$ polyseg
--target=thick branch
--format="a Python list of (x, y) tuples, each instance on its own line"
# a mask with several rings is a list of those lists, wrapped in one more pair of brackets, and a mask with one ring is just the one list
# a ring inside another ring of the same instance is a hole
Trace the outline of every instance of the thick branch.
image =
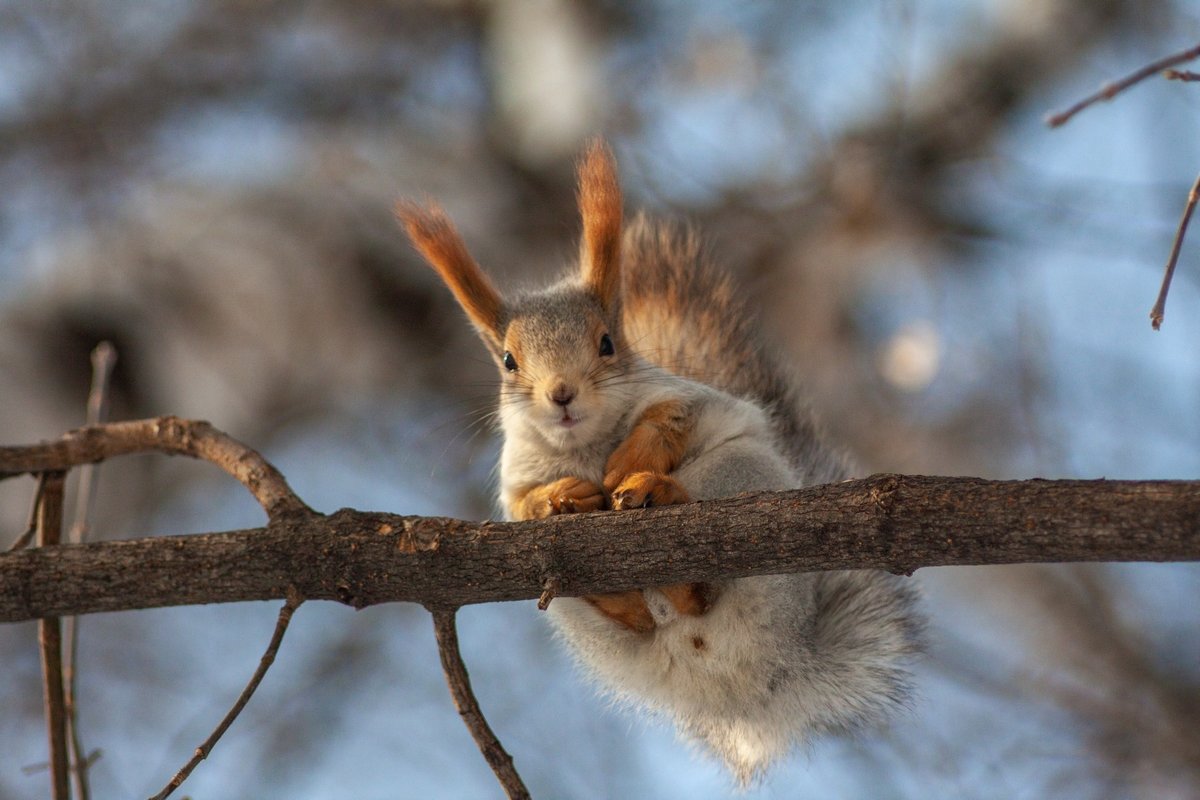
[(1155, 561), (1200, 560), (1200, 481), (990, 481), (978, 479), (881, 475), (858, 481), (656, 509), (561, 516), (531, 523), (474, 522), (344, 510), (327, 517), (299, 515), (277, 519), (266, 528), (220, 533), (55, 546), (0, 554), (0, 621), (141, 608), (284, 598), (290, 584), (308, 599), (336, 600), (359, 608), (388, 601), (413, 601), (438, 609), (483, 602), (539, 598), (550, 579), (557, 579), (558, 594), (575, 595), (705, 579), (795, 571), (864, 568), (909, 572), (924, 566), (1084, 561)]

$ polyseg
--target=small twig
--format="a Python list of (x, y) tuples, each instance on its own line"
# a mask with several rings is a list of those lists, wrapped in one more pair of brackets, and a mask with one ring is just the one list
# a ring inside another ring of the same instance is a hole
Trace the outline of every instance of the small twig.
[(488, 724), (481, 711), (470, 685), (469, 677), (459, 649), (455, 618), (456, 610), (431, 610), (439, 652), (446, 679), (455, 705), (481, 752), (509, 797), (514, 800), (520, 798), (529, 799), (530, 795), (514, 766), (512, 759)]
[(1156, 301), (1150, 313), (1153, 330), (1159, 330), (1165, 314), (1165, 304), (1184, 238), (1200, 194), (1200, 174), (1189, 192), (1187, 202), (1185, 206), (1166, 267), (1161, 287)]
[[(39, 633), (52, 784), (52, 797), (56, 800), (70, 800), (70, 766), (66, 730), (66, 710), (63, 687), (62, 640), (59, 617), (50, 617), (39, 620)], [(37, 522), (37, 545), (42, 548), (56, 545), (60, 541), (63, 519), (63, 503), (65, 476), (64, 472), (53, 472), (46, 476), (38, 505)]]
[[(47, 761), (27, 765), (23, 765), (20, 769), (22, 774), (29, 776), (38, 774), (42, 772), (48, 772), (51, 764)], [(89, 768), (102, 757), (103, 753), (101, 749), (97, 748), (87, 755), (86, 761)]]
[(294, 587), (289, 587), (285, 604), (280, 610), (275, 630), (255, 672), (235, 703), (214, 731), (195, 751), (192, 757), (176, 774), (160, 792), (150, 800), (164, 800), (183, 783), (200, 762), (206, 759), (215, 745), (240, 714), (249, 701), (274, 660), (295, 610), (303, 603), (304, 599)]
[(37, 529), (37, 519), (47, 473), (43, 472), (37, 474), (35, 491), (26, 528), (23, 534), (16, 539), (9, 549), (11, 551), (21, 550), (32, 541)]
[(1187, 82), (1193, 82), (1200, 81), (1200, 73), (1188, 70), (1179, 71), (1181, 70), (1167, 69), (1163, 74), (1166, 79), (1171, 80), (1175, 80)]
[(537, 608), (541, 611), (546, 611), (550, 603), (557, 595), (561, 588), (561, 584), (559, 578), (552, 576), (545, 580), (543, 586), (543, 590), (537, 602)]
[(121, 455), (150, 452), (189, 456), (211, 462), (239, 481), (249, 490), (271, 518), (295, 512), (313, 514), (312, 510), (293, 492), (280, 472), (257, 452), (203, 421), (182, 419), (173, 415), (149, 419), (118, 422), (82, 428), (67, 433), (57, 441), (24, 447), (0, 447), (0, 480), (20, 474), (65, 469)]
[(1200, 56), (1200, 44), (1181, 52), (1158, 60), (1114, 82), (1105, 83), (1097, 92), (1079, 101), (1065, 110), (1047, 116), (1045, 123), (1051, 127), (1060, 127), (1081, 111), (1098, 102), (1109, 100), (1121, 92), (1149, 77), (1153, 76), (1179, 64), (1193, 60)]
[[(70, 616), (65, 619), (64, 685), (68, 738), (71, 753), (72, 773), (77, 800), (90, 800), (90, 789), (87, 774), (91, 762), (84, 755), (84, 749), (78, 729), (77, 696), (77, 653), (79, 622), (78, 617)], [(97, 345), (91, 353), (92, 380), (87, 402), (86, 425), (93, 426), (102, 423), (107, 417), (109, 402), (109, 385), (117, 354), (111, 343), (104, 341)], [(78, 473), (75, 519), (67, 539), (71, 543), (81, 543), (86, 539), (99, 470), (97, 464), (85, 464)]]
[[(117, 357), (116, 350), (108, 341), (99, 343), (91, 353), (92, 380), (87, 402), (86, 425), (90, 427), (98, 425), (106, 421), (109, 403), (109, 385)], [(96, 463), (88, 463), (80, 467), (74, 521), (68, 538), (70, 542), (78, 543), (86, 539), (98, 472)]]

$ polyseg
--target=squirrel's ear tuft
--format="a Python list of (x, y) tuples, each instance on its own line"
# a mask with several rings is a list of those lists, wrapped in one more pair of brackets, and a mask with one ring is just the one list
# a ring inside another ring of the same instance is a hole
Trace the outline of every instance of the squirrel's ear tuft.
[(621, 281), (620, 268), (622, 212), (622, 200), (613, 157), (609, 148), (602, 139), (596, 138), (591, 142), (578, 166), (578, 198), (583, 227), (581, 246), (581, 269), (585, 285), (597, 295), (606, 311), (614, 313), (619, 304)]
[(424, 206), (410, 201), (400, 200), (395, 207), (395, 214), (415, 248), (419, 251), (451, 290), (490, 350), (497, 354), (503, 350), (503, 300), (496, 288), (470, 255), (460, 235), (444, 211), (434, 203)]

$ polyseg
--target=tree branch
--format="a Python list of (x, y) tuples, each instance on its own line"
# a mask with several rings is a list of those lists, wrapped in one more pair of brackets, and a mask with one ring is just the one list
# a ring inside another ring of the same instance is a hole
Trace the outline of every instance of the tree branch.
[(1175, 237), (1165, 270), (1159, 293), (1150, 313), (1153, 330), (1159, 330), (1163, 321), (1165, 313), (1165, 304), (1186, 232), (1198, 200), (1200, 196), (1200, 175), (1198, 175), (1189, 193)]
[(62, 470), (122, 455), (150, 452), (189, 456), (211, 462), (244, 485), (254, 496), (270, 517), (283, 514), (313, 512), (292, 491), (283, 476), (257, 452), (203, 421), (181, 419), (173, 415), (156, 418), (112, 423), (81, 428), (67, 433), (56, 441), (32, 446), (0, 446), (0, 480), (20, 474)]
[(196, 748), (191, 758), (151, 800), (164, 800), (183, 783), (201, 761), (207, 758), (216, 744), (240, 714), (255, 692), (274, 660), (295, 611), (305, 601), (302, 596), (289, 587), (286, 596), (286, 601), (279, 613), (275, 629), (259, 664), (247, 685), (234, 704), (208, 738)]
[[(91, 800), (90, 785), (87, 774), (90, 764), (78, 728), (77, 675), (79, 621), (72, 616), (66, 618), (65, 627), (63, 660), (64, 664), (64, 695), (66, 710), (68, 738), (76, 800)], [(92, 379), (86, 407), (86, 421), (89, 426), (99, 425), (107, 419), (110, 383), (117, 356), (116, 350), (110, 342), (102, 341), (91, 352)], [(84, 541), (87, 536), (93, 501), (99, 473), (97, 464), (86, 464), (80, 470), (77, 482), (77, 493), (74, 522), (67, 537), (67, 542), (76, 543)]]
[(265, 529), (56, 546), (0, 554), (0, 621), (156, 607), (283, 598), (292, 584), (308, 599), (334, 600), (360, 608), (383, 602), (408, 601), (445, 609), (473, 603), (539, 598), (552, 578), (560, 595), (575, 595), (755, 574), (873, 567), (907, 574), (923, 566), (1089, 561), (1200, 561), (1200, 481), (988, 481), (983, 479), (880, 475), (862, 480), (655, 509), (570, 515), (529, 522), (476, 522), (343, 510), (331, 515), (296, 515), (273, 520)]
[[(58, 617), (45, 617), (39, 620), (39, 636), (44, 692), (45, 716), (47, 724), (52, 795), (55, 800), (70, 800), (70, 777), (66, 706), (64, 696), (61, 625)], [(40, 548), (58, 545), (62, 529), (65, 474), (57, 471), (47, 474), (41, 488), (37, 517), (37, 543)]]
[(512, 759), (486, 721), (471, 687), (468, 674), (460, 652), (456, 627), (456, 609), (440, 609), (432, 611), (435, 633), (441, 661), (451, 695), (457, 709), (482, 754), (511, 800), (529, 800), (530, 794), (516, 770)]
[[(1166, 72), (1172, 67), (1195, 59), (1200, 56), (1200, 44), (1155, 61), (1118, 80), (1103, 84), (1099, 90), (1062, 111), (1048, 115), (1045, 121), (1049, 127), (1060, 127), (1081, 111), (1098, 102), (1110, 100), (1121, 92), (1150, 77)], [(1169, 79), (1179, 79), (1180, 72), (1167, 75)]]

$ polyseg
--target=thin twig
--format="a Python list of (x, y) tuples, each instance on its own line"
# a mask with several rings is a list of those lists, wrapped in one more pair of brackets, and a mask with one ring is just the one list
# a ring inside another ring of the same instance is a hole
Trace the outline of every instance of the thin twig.
[[(69, 745), (71, 753), (72, 774), (77, 800), (90, 800), (90, 788), (87, 775), (91, 760), (86, 757), (78, 729), (77, 696), (77, 656), (79, 621), (77, 617), (71, 616), (65, 619), (64, 690)], [(92, 378), (87, 402), (86, 425), (93, 426), (106, 421), (109, 403), (109, 385), (117, 354), (111, 343), (104, 341), (97, 345), (91, 353)], [(75, 519), (67, 539), (68, 543), (82, 543), (87, 536), (99, 470), (97, 464), (85, 464), (78, 473)]]
[(24, 548), (32, 541), (37, 529), (37, 519), (47, 473), (42, 471), (36, 475), (36, 486), (25, 531), (22, 535), (18, 537), (10, 547), (9, 551), (16, 551)]
[(557, 595), (561, 588), (560, 581), (557, 577), (552, 576), (546, 579), (543, 585), (543, 590), (537, 602), (537, 608), (541, 611), (546, 611), (550, 603)]
[(1114, 82), (1105, 83), (1097, 92), (1079, 101), (1065, 110), (1047, 116), (1045, 123), (1051, 127), (1060, 127), (1081, 111), (1097, 102), (1109, 100), (1121, 92), (1149, 77), (1153, 76), (1179, 64), (1193, 60), (1200, 56), (1200, 44), (1188, 49), (1156, 61)]
[(164, 800), (183, 783), (200, 762), (207, 757), (215, 745), (240, 714), (252, 696), (274, 660), (295, 610), (302, 604), (304, 599), (294, 587), (289, 587), (285, 604), (280, 610), (275, 630), (255, 672), (235, 703), (214, 731), (195, 751), (192, 757), (176, 774), (160, 792), (150, 800)]
[[(20, 768), (22, 774), (29, 776), (38, 774), (42, 772), (49, 772), (50, 768), (50, 763), (46, 761), (25, 765)], [(87, 757), (88, 766), (91, 766), (102, 757), (103, 753), (102, 749), (96, 748)]]
[[(86, 425), (90, 427), (98, 425), (106, 421), (108, 413), (110, 380), (117, 357), (116, 350), (108, 341), (99, 343), (91, 354), (92, 380), (87, 401)], [(98, 471), (95, 463), (83, 464), (79, 473), (75, 518), (67, 541), (78, 543), (86, 539), (96, 485)]]
[(1200, 174), (1198, 176), (1190, 191), (1172, 247), (1165, 271), (1161, 287), (1156, 301), (1150, 313), (1153, 330), (1159, 330), (1165, 314), (1165, 304), (1184, 238), (1191, 218), (1200, 195)]
[[(70, 766), (66, 732), (66, 710), (63, 687), (62, 652), (62, 639), (59, 617), (50, 617), (39, 620), (39, 633), (52, 784), (52, 797), (56, 800), (70, 800)], [(48, 547), (59, 544), (62, 528), (65, 473), (55, 472), (46, 476), (38, 506), (37, 523), (37, 546)]]
[(488, 724), (472, 691), (468, 674), (459, 649), (455, 618), (456, 610), (431, 610), (439, 652), (446, 679), (455, 705), (481, 752), (509, 797), (514, 800), (518, 798), (529, 799), (530, 795), (514, 766), (512, 759)]
[(1193, 82), (1200, 81), (1200, 73), (1188, 70), (1179, 70), (1169, 69), (1164, 71), (1164, 77), (1169, 80), (1176, 80), (1186, 82)]
[(121, 455), (149, 452), (183, 455), (209, 461), (243, 484), (255, 497), (271, 519), (291, 513), (313, 514), (312, 510), (293, 492), (280, 472), (257, 452), (204, 421), (188, 420), (173, 416), (104, 424), (74, 430), (55, 441), (27, 447), (0, 447), (0, 480), (20, 474), (65, 469)]

